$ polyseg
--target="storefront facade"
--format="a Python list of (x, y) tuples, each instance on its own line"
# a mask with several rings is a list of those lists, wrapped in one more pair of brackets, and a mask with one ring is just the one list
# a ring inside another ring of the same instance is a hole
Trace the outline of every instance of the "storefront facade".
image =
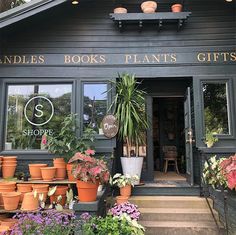
[[(200, 184), (201, 156), (210, 154), (229, 155), (236, 152), (236, 128), (235, 124), (236, 106), (236, 97), (234, 93), (236, 86), (235, 2), (228, 2), (221, 0), (213, 1), (185, 1), (184, 12), (191, 12), (183, 27), (178, 31), (179, 20), (172, 22), (164, 21), (161, 30), (157, 30), (159, 21), (146, 24), (145, 18), (140, 29), (140, 21), (129, 24), (123, 22), (121, 32), (109, 15), (118, 4), (110, 1), (89, 1), (85, 0), (74, 6), (70, 1), (43, 1), (44, 5), (30, 8), (18, 14), (6, 15), (1, 19), (0, 64), (0, 145), (1, 155), (18, 155), (21, 161), (20, 169), (23, 169), (28, 161), (48, 161), (53, 158), (42, 146), (42, 134), (52, 134), (59, 126), (64, 117), (72, 111), (79, 114), (80, 122), (80, 131), (78, 135), (82, 133), (83, 128), (92, 123), (96, 134), (96, 152), (108, 155), (114, 152), (118, 163), (122, 148), (115, 138), (109, 140), (99, 131), (102, 118), (106, 115), (114, 94), (110, 92), (111, 80), (115, 81), (118, 77), (118, 73), (134, 73), (141, 82), (147, 93), (147, 112), (151, 126), (147, 133), (147, 144), (144, 152), (145, 160), (142, 179), (153, 182), (155, 170), (163, 170), (163, 160), (162, 147), (168, 145), (177, 146), (178, 152), (183, 161), (188, 181), (191, 185)], [(205, 135), (207, 130), (214, 132), (219, 139), (212, 148), (206, 148)], [(140, 1), (134, 1), (121, 4), (131, 12), (140, 12)], [(160, 1), (158, 5), (158, 12), (168, 12), (173, 2)]]

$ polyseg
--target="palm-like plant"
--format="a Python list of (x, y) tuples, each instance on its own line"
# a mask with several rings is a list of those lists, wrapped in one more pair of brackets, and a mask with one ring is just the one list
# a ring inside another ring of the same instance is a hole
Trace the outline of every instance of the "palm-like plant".
[(145, 140), (144, 133), (148, 127), (148, 124), (145, 109), (145, 98), (146, 92), (139, 88), (140, 83), (135, 79), (135, 74), (131, 74), (124, 73), (126, 74), (119, 75), (119, 80), (115, 83), (116, 93), (115, 97), (112, 103), (110, 108), (114, 108), (114, 114), (118, 120), (119, 126), (118, 137), (126, 142), (127, 152), (128, 157), (130, 157), (131, 146), (135, 146), (135, 154), (138, 155), (138, 150), (139, 145), (143, 144)]

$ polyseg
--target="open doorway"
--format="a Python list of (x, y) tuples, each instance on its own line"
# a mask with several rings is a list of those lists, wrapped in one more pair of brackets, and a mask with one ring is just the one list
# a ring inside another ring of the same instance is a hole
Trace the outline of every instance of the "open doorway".
[(153, 97), (152, 121), (153, 125), (153, 151), (154, 173), (154, 181), (158, 183), (179, 182), (186, 182), (186, 169), (185, 146), (184, 107), (184, 97)]

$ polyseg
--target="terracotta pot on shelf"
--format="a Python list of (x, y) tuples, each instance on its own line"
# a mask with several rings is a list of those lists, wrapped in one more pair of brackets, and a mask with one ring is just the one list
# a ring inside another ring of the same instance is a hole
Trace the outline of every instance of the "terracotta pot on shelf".
[(131, 185), (127, 185), (125, 186), (120, 188), (120, 195), (122, 196), (126, 196), (130, 197), (131, 193), (132, 186)]
[(39, 200), (39, 195), (42, 194), (44, 195), (43, 199), (44, 203), (47, 199), (48, 192), (49, 186), (48, 184), (34, 184), (33, 186), (32, 184), (33, 192), (37, 191), (35, 192), (37, 192), (37, 197)]
[(2, 176), (4, 179), (9, 178), (15, 177), (14, 176), (17, 164), (16, 158), (18, 157), (14, 156), (11, 156), (13, 157), (3, 157), (2, 170)]
[(50, 197), (50, 203), (56, 202), (57, 201), (57, 197), (61, 195), (62, 197), (61, 201), (58, 203), (61, 204), (63, 206), (65, 206), (66, 200), (66, 193), (68, 189), (68, 186), (57, 186), (56, 192), (51, 196)]
[(17, 191), (21, 193), (20, 202), (22, 202), (25, 194), (29, 192), (32, 192), (32, 184), (17, 184)]
[(39, 205), (38, 197), (35, 198), (34, 195), (34, 193), (32, 192), (28, 193), (27, 192), (24, 196), (24, 198), (21, 206), (21, 210), (26, 211), (33, 211), (38, 209)]
[(181, 12), (182, 10), (182, 5), (180, 4), (175, 4), (171, 6), (172, 13), (173, 12)]
[(0, 185), (0, 206), (3, 206), (3, 202), (2, 193), (10, 192), (14, 192), (15, 191), (16, 183), (17, 182), (1, 182)]
[(71, 164), (68, 163), (66, 166), (67, 170), (68, 180), (73, 182), (77, 180), (76, 179), (72, 174), (73, 164), (69, 163)]
[(5, 156), (7, 157), (3, 157), (3, 161), (6, 161), (4, 162), (9, 161), (16, 161), (17, 160), (17, 156)]
[(11, 218), (6, 218), (4, 219), (0, 219), (1, 226), (9, 226), (7, 227), (11, 228), (19, 221), (17, 219)]
[(9, 226), (5, 226), (1, 225), (0, 228), (0, 233), (6, 232), (10, 229)]
[(41, 180), (42, 178), (41, 172), (40, 168), (43, 167), (47, 167), (47, 164), (28, 164), (29, 168), (30, 175), (32, 180)]
[(117, 196), (116, 198), (116, 202), (118, 205), (123, 203), (127, 202), (129, 197), (127, 196)]
[(56, 173), (55, 178), (58, 180), (62, 180), (66, 178), (66, 164), (63, 158), (56, 158), (54, 159), (53, 160), (54, 166), (56, 169)]
[(77, 179), (77, 183), (78, 195), (78, 200), (81, 202), (89, 202), (96, 201), (97, 196), (97, 192), (99, 184), (98, 182), (96, 183), (90, 182), (86, 182), (78, 180)]
[(53, 181), (55, 177), (56, 173), (56, 168), (54, 167), (41, 167), (43, 168), (39, 168), (41, 169), (41, 173), (42, 175), (43, 181)]
[(115, 8), (113, 12), (116, 13), (127, 13), (127, 9), (123, 7), (118, 7), (116, 8)]
[(4, 209), (9, 211), (14, 210), (16, 210), (17, 209), (19, 204), (20, 198), (21, 193), (17, 192), (9, 192), (7, 193), (2, 193), (2, 196), (4, 205)]
[(157, 8), (157, 3), (154, 1), (146, 1), (141, 4), (141, 8), (144, 13), (155, 13), (155, 12)]

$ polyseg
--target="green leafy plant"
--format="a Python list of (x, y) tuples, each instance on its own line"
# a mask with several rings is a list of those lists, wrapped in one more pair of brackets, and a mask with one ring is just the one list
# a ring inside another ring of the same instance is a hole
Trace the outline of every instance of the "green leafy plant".
[(209, 159), (209, 160), (205, 162), (203, 172), (203, 180), (206, 184), (211, 186), (215, 189), (219, 189), (223, 188), (223, 189), (227, 188), (227, 180), (222, 170), (221, 164), (225, 159), (226, 158), (222, 158), (217, 160), (215, 155)]
[(139, 180), (139, 177), (136, 175), (131, 176), (127, 174), (125, 175), (123, 175), (119, 173), (115, 174), (112, 179), (111, 177), (110, 179), (110, 184), (113, 185), (117, 185), (119, 188), (124, 187), (127, 185), (131, 185), (134, 186), (134, 183), (138, 181), (136, 180)]
[(123, 214), (122, 216), (118, 217), (113, 217), (109, 215), (104, 218), (100, 217), (92, 217), (88, 222), (83, 225), (83, 234), (86, 235), (92, 235), (96, 234), (103, 235), (144, 235), (145, 230), (136, 220), (132, 220), (127, 214)]
[(72, 157), (75, 153), (80, 151), (83, 152), (89, 148), (90, 148), (92, 143), (94, 140), (95, 133), (93, 129), (88, 127), (84, 131), (82, 136), (81, 137), (77, 137), (76, 133), (78, 129), (76, 117), (76, 114), (71, 114), (66, 117), (62, 123), (60, 128), (60, 132), (51, 136), (47, 136), (47, 141), (46, 145), (49, 152), (52, 153), (56, 154), (62, 157), (67, 161)]
[(27, 1), (23, 0), (14, 0), (16, 1), (12, 1), (11, 4), (11, 8), (13, 8), (21, 5), (30, 1), (30, 0)]
[(216, 132), (207, 131), (206, 134), (205, 140), (206, 138), (205, 143), (205, 145), (206, 143), (208, 148), (209, 146), (209, 148), (213, 146), (217, 141), (218, 143), (218, 139), (215, 135), (218, 133)]
[(145, 110), (145, 98), (146, 92), (139, 88), (140, 83), (136, 80), (135, 75), (126, 73), (121, 75), (115, 84), (116, 94), (114, 99), (109, 109), (110, 110), (114, 109), (114, 114), (118, 120), (119, 126), (118, 136), (120, 140), (126, 141), (127, 153), (128, 157), (130, 157), (131, 147), (135, 145), (135, 155), (138, 156), (139, 145), (143, 144), (145, 140), (144, 134), (149, 125), (148, 126), (147, 118)]

